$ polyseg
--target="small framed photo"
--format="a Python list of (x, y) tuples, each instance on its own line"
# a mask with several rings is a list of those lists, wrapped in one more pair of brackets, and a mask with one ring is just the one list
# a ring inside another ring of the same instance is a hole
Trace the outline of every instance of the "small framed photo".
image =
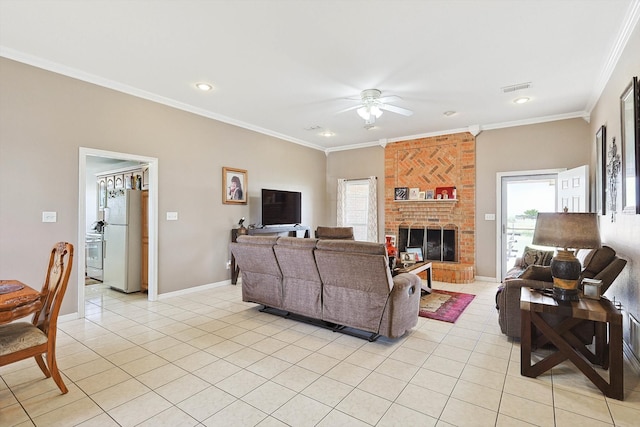
[(420, 192), (419, 188), (410, 188), (409, 191), (409, 199), (412, 200), (416, 200), (419, 198), (419, 194)]
[(436, 199), (454, 199), (454, 191), (455, 187), (436, 187)]
[(400, 263), (405, 264), (413, 264), (416, 262), (415, 259), (415, 254), (407, 252), (401, 252), (400, 255)]
[(434, 190), (426, 190), (426, 199), (430, 199), (428, 200), (434, 199)]
[(246, 170), (226, 167), (223, 167), (222, 172), (222, 198), (223, 204), (247, 204), (247, 196), (246, 192), (248, 179)]
[(421, 262), (423, 261), (423, 257), (422, 248), (418, 247), (406, 247), (406, 252), (412, 256), (415, 263), (416, 262)]
[(426, 198), (426, 194), (425, 191), (420, 191), (418, 197), (418, 199), (423, 200)]
[(406, 187), (396, 187), (394, 191), (394, 200), (408, 200), (409, 194), (409, 189)]

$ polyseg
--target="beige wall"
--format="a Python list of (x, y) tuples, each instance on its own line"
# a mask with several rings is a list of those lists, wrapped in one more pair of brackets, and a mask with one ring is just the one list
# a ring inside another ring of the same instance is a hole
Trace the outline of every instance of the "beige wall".
[(326, 179), (326, 205), (325, 216), (328, 222), (324, 225), (336, 225), (337, 198), (337, 179), (341, 178), (348, 179), (352, 179), (365, 178), (371, 176), (377, 176), (378, 218), (378, 241), (384, 242), (384, 189), (385, 185), (384, 164), (384, 149), (381, 145), (354, 150), (337, 151), (329, 153), (327, 162)]
[(500, 273), (496, 271), (496, 236), (499, 217), (494, 221), (485, 220), (485, 214), (496, 213), (496, 181), (497, 173), (563, 168), (571, 168), (588, 164), (591, 158), (590, 153), (591, 136), (589, 132), (589, 124), (582, 119), (572, 119), (538, 124), (484, 131), (476, 137), (476, 229), (477, 267), (476, 274), (480, 276), (499, 279)]
[[(602, 241), (612, 247), (621, 255), (629, 261), (625, 269), (607, 293), (608, 296), (622, 302), (625, 325), (624, 330), (625, 340), (629, 341), (628, 314), (632, 314), (640, 320), (640, 251), (640, 215), (620, 214), (622, 204), (621, 195), (622, 189), (618, 188), (617, 213), (615, 222), (611, 222), (609, 215), (600, 219)], [(606, 141), (609, 145), (614, 136), (621, 148), (620, 96), (631, 80), (633, 76), (640, 77), (640, 25), (637, 25), (615, 69), (591, 115), (590, 133), (592, 141), (592, 164), (595, 164), (595, 134), (601, 125), (606, 125)]]
[[(225, 266), (231, 229), (243, 215), (248, 223), (260, 222), (260, 218), (251, 218), (252, 206), (222, 205), (221, 170), (223, 166), (247, 169), (249, 205), (259, 203), (261, 187), (303, 191), (303, 223), (314, 227), (324, 222), (326, 157), (323, 152), (291, 143), (5, 59), (0, 59), (0, 208), (0, 277), (18, 279), (40, 288), (49, 251), (54, 241), (65, 240), (77, 244), (78, 204), (78, 168), (79, 146), (159, 158), (159, 294), (196, 286), (228, 280), (230, 275)], [(63, 306), (63, 315), (77, 310), (77, 281), (79, 270), (76, 264)], [(41, 211), (57, 211), (57, 223), (41, 223)], [(180, 220), (167, 222), (164, 218), (167, 211), (178, 211)], [(76, 259), (85, 255), (76, 253)]]
[[(476, 275), (491, 278), (497, 277), (496, 268), (496, 221), (484, 221), (484, 213), (496, 213), (496, 176), (497, 172), (527, 171), (537, 169), (571, 168), (589, 163), (591, 158), (590, 152), (591, 136), (588, 123), (581, 118), (487, 131), (478, 134), (476, 141)], [(336, 178), (356, 178), (372, 175), (379, 176), (379, 201), (384, 199), (380, 191), (383, 184), (380, 180), (384, 175), (384, 150), (381, 146), (361, 149), (329, 153), (327, 168), (327, 215), (335, 224), (336, 198)], [(384, 225), (383, 203), (380, 201), (379, 218), (380, 224)], [(384, 234), (383, 227), (380, 236)]]

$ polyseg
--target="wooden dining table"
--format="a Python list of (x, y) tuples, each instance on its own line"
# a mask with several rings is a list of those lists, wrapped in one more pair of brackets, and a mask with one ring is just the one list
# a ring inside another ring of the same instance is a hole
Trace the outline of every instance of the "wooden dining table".
[(17, 319), (28, 316), (38, 311), (42, 305), (41, 293), (40, 292), (17, 280), (0, 280), (0, 324), (9, 323)]

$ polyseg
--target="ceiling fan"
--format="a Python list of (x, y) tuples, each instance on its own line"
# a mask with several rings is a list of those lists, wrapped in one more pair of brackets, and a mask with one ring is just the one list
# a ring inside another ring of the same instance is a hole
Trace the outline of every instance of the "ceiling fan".
[(360, 96), (361, 104), (340, 111), (344, 112), (356, 109), (359, 116), (365, 120), (365, 128), (369, 129), (375, 126), (376, 119), (382, 115), (383, 111), (387, 111), (406, 116), (411, 116), (414, 111), (400, 107), (388, 104), (385, 102), (395, 99), (402, 99), (397, 96), (391, 96), (381, 97), (382, 92), (377, 89), (366, 89), (361, 92)]

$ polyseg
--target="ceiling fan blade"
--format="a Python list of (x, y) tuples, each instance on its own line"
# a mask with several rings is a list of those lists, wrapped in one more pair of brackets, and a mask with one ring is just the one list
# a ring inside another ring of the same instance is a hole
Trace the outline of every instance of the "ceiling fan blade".
[(346, 112), (358, 109), (358, 108), (362, 107), (362, 104), (360, 104), (344, 109), (343, 109), (337, 112), (336, 113), (336, 114), (340, 114)]
[(398, 101), (403, 99), (399, 96), (395, 95), (389, 95), (377, 99), (377, 101), (378, 101), (384, 104), (384, 103)]
[(406, 116), (410, 116), (413, 115), (413, 111), (403, 108), (387, 104), (380, 104), (378, 107), (383, 110), (389, 111), (395, 113)]

